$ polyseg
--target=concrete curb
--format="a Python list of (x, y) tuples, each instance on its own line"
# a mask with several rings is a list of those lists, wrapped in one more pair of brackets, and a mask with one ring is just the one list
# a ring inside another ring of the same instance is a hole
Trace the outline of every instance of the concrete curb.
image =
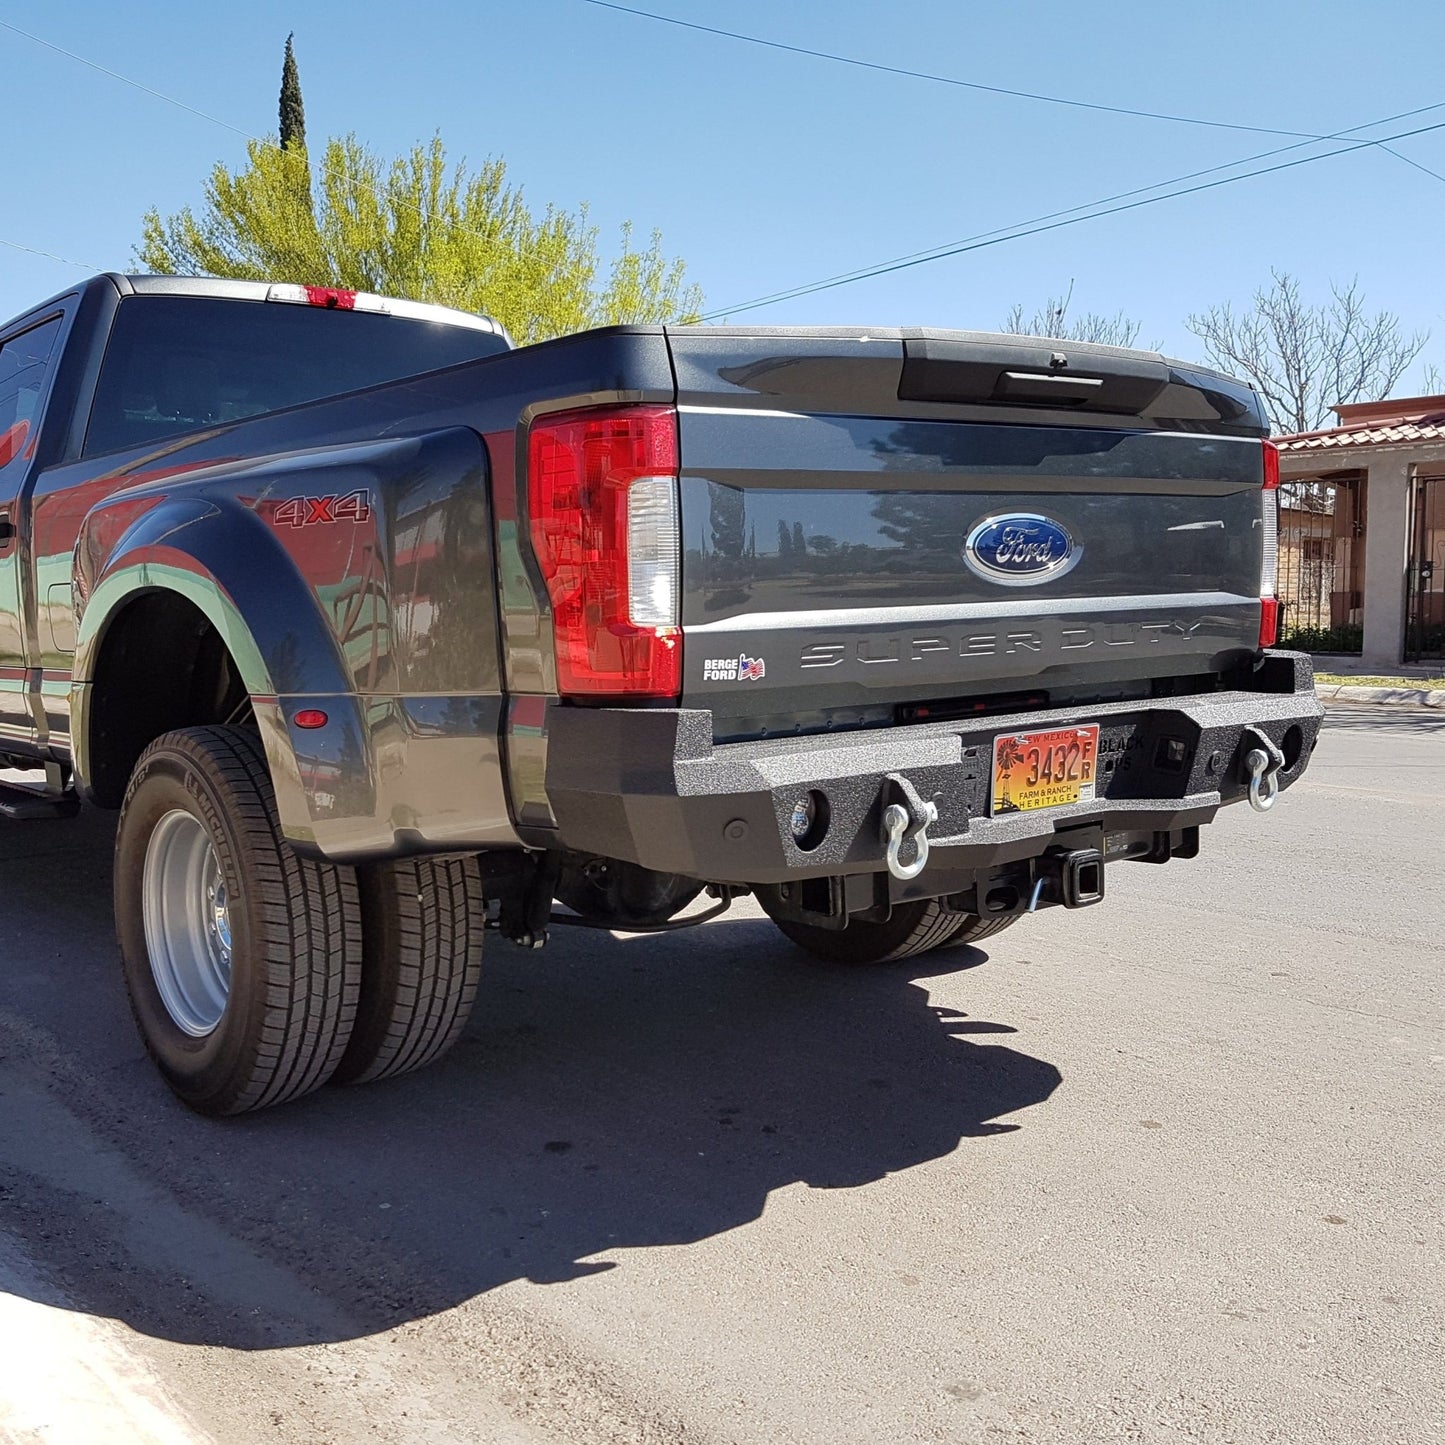
[(1324, 702), (1370, 703), (1422, 708), (1445, 711), (1445, 688), (1428, 689), (1402, 688), (1340, 684), (1330, 684), (1316, 687), (1317, 696)]

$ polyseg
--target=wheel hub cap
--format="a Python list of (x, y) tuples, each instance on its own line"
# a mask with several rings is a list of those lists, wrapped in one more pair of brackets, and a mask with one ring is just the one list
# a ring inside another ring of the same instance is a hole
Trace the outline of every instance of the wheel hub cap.
[(191, 1037), (206, 1037), (219, 1025), (229, 998), (233, 943), (229, 892), (216, 851), (203, 824), (186, 810), (176, 809), (161, 818), (152, 835), (146, 853), (143, 883), (143, 914), (147, 947), (153, 978), (163, 1004), (176, 1026)]

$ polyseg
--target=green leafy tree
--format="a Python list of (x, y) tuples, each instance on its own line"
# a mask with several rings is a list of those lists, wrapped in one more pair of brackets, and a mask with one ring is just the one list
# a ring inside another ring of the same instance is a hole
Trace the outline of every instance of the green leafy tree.
[(293, 46), (294, 34), (288, 34), (285, 46), (279, 102), (279, 137), (282, 150), (305, 149), (305, 117), (303, 100)]
[(551, 205), (538, 214), (508, 180), (505, 161), (490, 158), (475, 171), (449, 162), (440, 137), (388, 161), (351, 136), (329, 139), (313, 170), (304, 147), (250, 142), (246, 164), (235, 170), (218, 163), (205, 183), (203, 205), (164, 217), (154, 208), (145, 215), (137, 260), (153, 272), (330, 285), (439, 303), (494, 316), (522, 343), (609, 324), (695, 320), (703, 305), (700, 290), (686, 283), (683, 261), (665, 256), (656, 231), (645, 249), (634, 246), (631, 224), (623, 224), (617, 254), (604, 261), (585, 205), (572, 212)]

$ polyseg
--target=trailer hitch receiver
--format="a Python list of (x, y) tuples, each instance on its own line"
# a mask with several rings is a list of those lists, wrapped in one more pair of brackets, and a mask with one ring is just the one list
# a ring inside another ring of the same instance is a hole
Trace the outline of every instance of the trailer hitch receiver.
[(1099, 849), (1090, 847), (1065, 851), (1052, 849), (1038, 861), (1036, 881), (1028, 909), (1032, 914), (1041, 902), (1060, 904), (1071, 909), (1089, 906), (1103, 901), (1105, 894), (1105, 858)]

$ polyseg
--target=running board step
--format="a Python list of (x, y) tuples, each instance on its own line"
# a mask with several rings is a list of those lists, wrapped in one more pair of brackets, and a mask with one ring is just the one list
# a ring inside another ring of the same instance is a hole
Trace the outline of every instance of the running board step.
[(24, 821), (71, 818), (79, 812), (80, 800), (72, 789), (59, 794), (45, 792), (20, 785), (0, 784), (0, 819)]

